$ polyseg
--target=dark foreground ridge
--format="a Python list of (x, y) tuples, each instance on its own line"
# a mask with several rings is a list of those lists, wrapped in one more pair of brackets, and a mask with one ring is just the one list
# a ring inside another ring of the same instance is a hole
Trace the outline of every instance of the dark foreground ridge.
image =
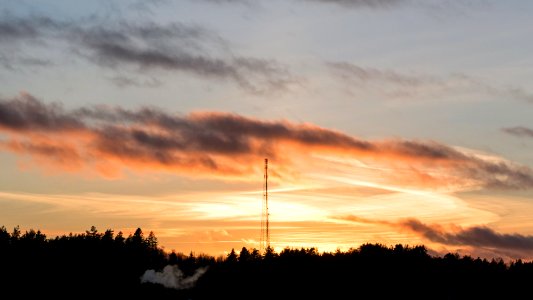
[[(516, 260), (507, 265), (501, 260), (488, 260), (450, 254), (440, 257), (430, 256), (424, 246), (411, 247), (400, 245), (389, 247), (378, 244), (366, 244), (346, 252), (320, 253), (315, 249), (285, 249), (278, 254), (269, 248), (263, 256), (255, 249), (242, 248), (239, 254), (232, 250), (228, 256), (216, 258), (206, 255), (166, 253), (157, 245), (157, 237), (151, 232), (146, 238), (140, 228), (126, 238), (122, 233), (115, 234), (111, 229), (100, 234), (94, 227), (82, 234), (73, 234), (49, 239), (39, 231), (30, 230), (23, 233), (17, 228), (11, 233), (1, 226), (0, 231), (0, 286), (3, 299), (22, 299), (30, 296), (81, 299), (98, 297), (104, 299), (283, 299), (531, 299), (530, 283), (533, 277), (533, 263)], [(167, 288), (160, 284), (151, 283), (156, 276), (160, 280), (173, 282), (173, 288)], [(179, 270), (175, 268), (169, 266), (179, 265)]]

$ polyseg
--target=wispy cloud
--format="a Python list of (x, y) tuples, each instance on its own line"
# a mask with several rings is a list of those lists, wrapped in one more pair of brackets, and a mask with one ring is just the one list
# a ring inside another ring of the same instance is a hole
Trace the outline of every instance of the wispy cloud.
[(126, 65), (136, 66), (142, 69), (156, 69), (181, 71), (201, 77), (230, 80), (251, 92), (261, 92), (264, 87), (268, 89), (285, 89), (291, 79), (289, 74), (285, 67), (272, 60), (237, 56), (227, 53), (211, 54), (213, 49), (218, 52), (225, 52), (223, 42), (220, 38), (202, 28), (186, 26), (182, 24), (174, 24), (167, 26), (161, 26), (154, 24), (149, 24), (142, 26), (132, 26), (125, 24), (112, 29), (104, 29), (100, 27), (74, 30), (74, 35), (87, 51), (87, 55), (97, 63), (103, 66), (118, 67)]
[(521, 126), (516, 126), (518, 127), (513, 127), (503, 128), (502, 131), (508, 134), (520, 137), (524, 137), (533, 138), (533, 129)]
[(326, 64), (335, 75), (347, 81), (362, 84), (374, 81), (378, 81), (391, 83), (399, 85), (414, 86), (436, 82), (440, 82), (440, 80), (426, 76), (405, 74), (390, 70), (383, 70), (375, 68), (359, 66), (348, 62), (330, 62)]
[[(411, 0), (295, 0), (295, 2), (312, 2), (322, 4), (326, 4), (339, 5), (344, 7), (355, 8), (367, 8), (380, 9), (392, 7), (403, 4), (411, 2)], [(250, 4), (254, 1), (246, 0), (203, 0), (201, 1), (220, 4), (241, 3), (246, 3)]]
[(161, 81), (156, 78), (142, 79), (138, 79), (134, 77), (122, 76), (118, 76), (112, 77), (111, 80), (114, 84), (121, 88), (126, 87), (132, 86), (137, 87), (158, 87), (162, 85)]
[(46, 17), (30, 17), (26, 19), (17, 19), (5, 13), (0, 16), (0, 67), (10, 70), (18, 70), (24, 67), (44, 67), (54, 65), (50, 59), (41, 57), (37, 55), (32, 55), (19, 50), (20, 47), (31, 45), (45, 45), (46, 42), (42, 35), (50, 31), (60, 31), (64, 23), (54, 21)]
[(388, 96), (394, 98), (414, 98), (418, 96), (432, 97), (451, 94), (472, 93), (478, 93), (490, 95), (497, 95), (507, 98), (512, 98), (529, 102), (533, 102), (533, 94), (529, 93), (520, 87), (508, 87), (504, 86), (498, 87), (487, 83), (482, 80), (460, 73), (447, 76), (438, 76), (427, 74), (400, 72), (393, 70), (368, 67), (346, 62), (327, 62), (326, 65), (330, 70), (332, 75), (340, 79), (350, 92), (354, 87), (376, 91), (380, 93), (384, 93)]
[(395, 6), (401, 4), (409, 3), (409, 0), (299, 0), (301, 1), (321, 3), (328, 4), (334, 4), (343, 6), (348, 7), (359, 7), (380, 8), (387, 8)]
[(36, 39), (41, 37), (49, 30), (61, 30), (64, 25), (67, 25), (60, 22), (56, 21), (47, 17), (31, 17), (23, 19), (12, 17), (6, 14), (4, 14), (0, 23), (0, 41), (9, 42), (18, 42), (30, 39)]
[[(477, 8), (487, 6), (487, 1), (483, 0), (455, 1), (423, 0), (293, 0), (292, 2), (297, 5), (308, 5), (314, 3), (320, 5), (327, 5), (336, 6), (347, 9), (355, 10), (362, 9), (383, 10), (396, 9), (406, 7), (410, 7), (423, 8), (432, 12), (439, 11), (445, 11), (450, 9)], [(202, 0), (203, 2), (221, 4), (235, 4), (235, 3), (252, 5), (257, 3), (260, 1), (246, 0)]]
[(214, 3), (220, 4), (227, 3), (248, 3), (251, 1), (247, 0), (202, 0), (204, 1)]
[(22, 47), (22, 44), (31, 43), (35, 47), (59, 47), (66, 44), (72, 52), (100, 66), (120, 70), (140, 69), (144, 71), (168, 71), (185, 73), (199, 78), (233, 82), (246, 91), (253, 93), (266, 93), (284, 91), (297, 81), (286, 66), (274, 60), (242, 56), (233, 53), (225, 40), (213, 32), (202, 27), (179, 23), (161, 24), (150, 22), (139, 24), (132, 24), (124, 22), (108, 24), (99, 24), (94, 21), (75, 22), (59, 21), (46, 17), (26, 18), (17, 18), (9, 17), (0, 22), (0, 41), (10, 42), (10, 47), (1, 47), (3, 65), (11, 66), (20, 61), (13, 53), (13, 47)]
[(318, 154), (350, 157), (389, 168), (375, 168), (389, 173), (388, 177), (400, 174), (407, 180), (437, 186), (452, 182), (465, 186), (520, 189), (533, 187), (533, 174), (530, 169), (495, 157), (489, 158), (466, 152), (432, 141), (394, 140), (369, 141), (307, 123), (297, 124), (285, 120), (267, 121), (227, 113), (211, 112), (193, 113), (185, 116), (168, 113), (156, 108), (143, 108), (136, 110), (129, 110), (119, 107), (97, 106), (66, 110), (59, 104), (47, 104), (28, 94), (23, 93), (15, 98), (0, 100), (0, 130), (8, 135), (9, 139), (1, 142), (1, 147), (10, 151), (34, 155), (41, 158), (54, 157), (56, 162), (65, 162), (75, 158), (78, 165), (81, 161), (86, 166), (116, 174), (122, 168), (130, 168), (138, 170), (163, 169), (192, 173), (208, 173), (239, 176), (256, 170), (251, 162), (266, 156), (276, 159), (290, 169), (298, 160)]

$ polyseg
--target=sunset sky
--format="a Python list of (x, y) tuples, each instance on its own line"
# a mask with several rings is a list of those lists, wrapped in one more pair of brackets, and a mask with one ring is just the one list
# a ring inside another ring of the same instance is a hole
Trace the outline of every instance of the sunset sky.
[(533, 258), (533, 31), (533, 1), (459, 0), (255, 0), (49, 1), (9, 0), (0, 3), (0, 226), (40, 229), (50, 237), (87, 230), (94, 224), (101, 232), (108, 228), (130, 234), (139, 226), (146, 232), (154, 231), (164, 249), (218, 255), (235, 248), (259, 246), (264, 157), (269, 159), (271, 242), (277, 251), (285, 247), (318, 247), (319, 251), (345, 250), (366, 242), (424, 244), (434, 253), (453, 251), (480, 257)]

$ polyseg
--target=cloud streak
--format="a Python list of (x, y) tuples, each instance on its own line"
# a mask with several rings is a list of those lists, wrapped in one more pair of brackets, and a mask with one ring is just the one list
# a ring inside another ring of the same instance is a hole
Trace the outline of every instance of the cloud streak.
[(217, 57), (209, 54), (208, 48), (218, 48), (219, 52), (223, 52), (222, 40), (204, 29), (177, 24), (162, 26), (151, 24), (133, 27), (126, 24), (113, 29), (91, 28), (87, 29), (79, 28), (73, 31), (79, 42), (87, 51), (87, 55), (100, 65), (115, 67), (128, 65), (150, 70), (155, 69), (186, 72), (201, 77), (230, 80), (249, 91), (260, 92), (263, 85), (269, 88), (285, 89), (291, 80), (289, 72), (283, 66), (272, 60), (235, 56), (229, 53), (222, 53)]
[(448, 76), (436, 76), (425, 74), (410, 73), (398, 72), (394, 70), (382, 69), (361, 66), (356, 64), (345, 62), (327, 62), (326, 65), (333, 76), (339, 79), (347, 86), (350, 92), (352, 87), (365, 88), (384, 93), (391, 97), (402, 98), (406, 97), (413, 98), (420, 95), (429, 96), (435, 96), (476, 92), (491, 95), (498, 95), (503, 97), (516, 99), (529, 102), (533, 102), (533, 94), (529, 93), (518, 87), (496, 87), (470, 76), (463, 74), (452, 74)]
[(351, 82), (362, 84), (374, 81), (379, 81), (409, 86), (417, 86), (435, 81), (434, 79), (413, 75), (402, 74), (391, 70), (382, 70), (374, 68), (360, 66), (345, 62), (330, 62), (326, 64), (334, 74), (343, 79)]
[(31, 17), (26, 19), (14, 18), (5, 14), (0, 22), (0, 41), (9, 42), (18, 42), (30, 39), (37, 39), (50, 30), (60, 30), (65, 24), (58, 22), (46, 17)]
[[(455, 2), (447, 1), (432, 1), (424, 0), (426, 1), (414, 0), (292, 0), (297, 5), (306, 5), (311, 3), (315, 3), (319, 5), (335, 5), (343, 8), (356, 10), (357, 9), (365, 9), (382, 10), (395, 9), (405, 7), (409, 7), (424, 8), (433, 12), (436, 11), (444, 11), (451, 8), (466, 7), (464, 8), (481, 7), (485, 7), (486, 3), (482, 0), (476, 1), (453, 1)], [(250, 0), (202, 0), (203, 2), (221, 4), (246, 4), (251, 5), (256, 3)]]
[(508, 134), (519, 137), (524, 137), (533, 138), (533, 129), (521, 126), (519, 126), (515, 127), (503, 128), (502, 131)]
[[(300, 0), (296, 2), (311, 2), (321, 4), (326, 4), (339, 5), (344, 7), (355, 8), (368, 8), (379, 9), (388, 8), (407, 3), (412, 2), (409, 0)], [(254, 1), (246, 0), (202, 0), (206, 2), (221, 4), (243, 3), (250, 4)]]
[[(229, 113), (207, 112), (178, 115), (147, 107), (136, 110), (130, 110), (119, 107), (96, 106), (67, 110), (57, 103), (47, 104), (28, 94), (23, 93), (16, 97), (0, 100), (0, 131), (6, 134), (8, 139), (0, 141), (2, 149), (45, 159), (48, 155), (56, 161), (67, 165), (69, 161), (111, 176), (120, 173), (122, 169), (145, 170), (165, 170), (189, 173), (242, 176), (247, 173), (261, 171), (254, 168), (255, 162), (267, 156), (290, 168), (297, 169), (296, 161), (307, 158), (311, 159), (314, 154), (346, 156), (370, 163), (406, 170), (398, 180), (412, 180), (414, 184), (445, 185), (447, 181), (464, 186), (513, 189), (533, 188), (533, 174), (530, 169), (493, 157), (489, 159), (432, 141), (398, 140), (369, 141), (307, 123), (298, 124), (283, 120), (275, 121), (265, 121)], [(379, 176), (397, 177), (398, 172), (390, 172)]]
[[(158, 71), (177, 72), (193, 75), (199, 78), (231, 82), (249, 92), (258, 94), (285, 90), (298, 81), (289, 71), (287, 67), (274, 60), (240, 56), (231, 52), (226, 41), (212, 32), (202, 27), (175, 23), (162, 25), (155, 23), (132, 24), (124, 22), (113, 24), (98, 24), (89, 21), (76, 23), (59, 21), (45, 17), (27, 18), (16, 18), (8, 17), (0, 23), (0, 40), (15, 45), (32, 42), (32, 46), (49, 47), (66, 44), (70, 51), (100, 66), (120, 70), (138, 70), (154, 72)], [(2, 65), (11, 66), (21, 61), (13, 53), (13, 47), (1, 48), (3, 54)]]
[(388, 8), (403, 4), (411, 2), (407, 0), (299, 0), (302, 1), (319, 3), (328, 4), (334, 4), (343, 6), (356, 8), (357, 7), (382, 8)]

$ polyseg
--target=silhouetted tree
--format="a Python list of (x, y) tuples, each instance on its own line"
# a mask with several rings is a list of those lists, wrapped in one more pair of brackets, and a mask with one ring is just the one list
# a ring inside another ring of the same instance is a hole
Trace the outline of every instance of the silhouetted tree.
[(262, 259), (261, 254), (259, 250), (255, 248), (253, 248), (250, 254), (251, 260), (256, 261), (260, 260)]
[(170, 265), (174, 265), (178, 264), (178, 257), (174, 250), (169, 254), (168, 259), (168, 261)]
[[(321, 253), (315, 248), (285, 248), (278, 254), (271, 248), (267, 248), (263, 256), (255, 249), (242, 248), (238, 256), (234, 249), (222, 260), (203, 254), (164, 253), (157, 245), (157, 239), (153, 231), (145, 238), (140, 227), (125, 240), (121, 231), (115, 237), (111, 228), (100, 234), (94, 226), (83, 233), (47, 238), (40, 230), (29, 229), (22, 234), (18, 226), (10, 234), (5, 227), (0, 227), (0, 288), (16, 291), (18, 298), (53, 296), (59, 298), (81, 295), (85, 297), (203, 299), (249, 299), (251, 294), (266, 299), (284, 298), (305, 299), (336, 299), (351, 295), (358, 298), (371, 292), (378, 299), (394, 298), (427, 299), (428, 295), (433, 299), (515, 299), (527, 294), (530, 280), (533, 276), (533, 262), (516, 260), (507, 264), (501, 259), (490, 260), (450, 253), (443, 256), (430, 256), (425, 246), (366, 244), (344, 251), (327, 252)], [(140, 283), (140, 277), (149, 268), (160, 272), (166, 264), (177, 264), (186, 276), (191, 276), (200, 268), (208, 267), (208, 271), (199, 279), (196, 287), (185, 290), (167, 289), (160, 285)]]
[(228, 255), (226, 261), (229, 263), (233, 263), (237, 262), (237, 256), (234, 249), (232, 248), (231, 252)]
[(0, 229), (0, 251), (5, 249), (10, 243), (11, 236), (7, 230), (5, 226), (1, 226)]
[(118, 244), (123, 244), (125, 241), (125, 239), (123, 235), (122, 231), (119, 231), (115, 238), (115, 242)]
[(150, 232), (147, 238), (146, 239), (146, 243), (149, 248), (156, 249), (158, 244), (157, 238), (153, 232), (154, 231), (150, 231)]
[(17, 224), (16, 228), (15, 226), (11, 235), (11, 239), (14, 241), (18, 240), (21, 234), (20, 228)]
[(114, 239), (114, 231), (111, 229), (107, 229), (102, 236), (102, 241), (107, 242), (112, 242)]
[(145, 243), (144, 239), (144, 236), (142, 231), (141, 228), (137, 228), (133, 235), (128, 236), (127, 240), (126, 238), (126, 243), (128, 243), (136, 246), (140, 246)]
[(238, 260), (243, 263), (248, 262), (250, 261), (251, 257), (250, 253), (246, 247), (243, 247), (240, 252)]
[(278, 256), (277, 255), (277, 254), (271, 246), (268, 246), (265, 250), (265, 252), (263, 258), (266, 260), (271, 260)]
[(95, 226), (91, 226), (90, 230), (88, 230), (87, 229), (86, 234), (88, 238), (92, 238), (95, 239), (100, 237), (100, 234), (99, 236), (98, 231)]

